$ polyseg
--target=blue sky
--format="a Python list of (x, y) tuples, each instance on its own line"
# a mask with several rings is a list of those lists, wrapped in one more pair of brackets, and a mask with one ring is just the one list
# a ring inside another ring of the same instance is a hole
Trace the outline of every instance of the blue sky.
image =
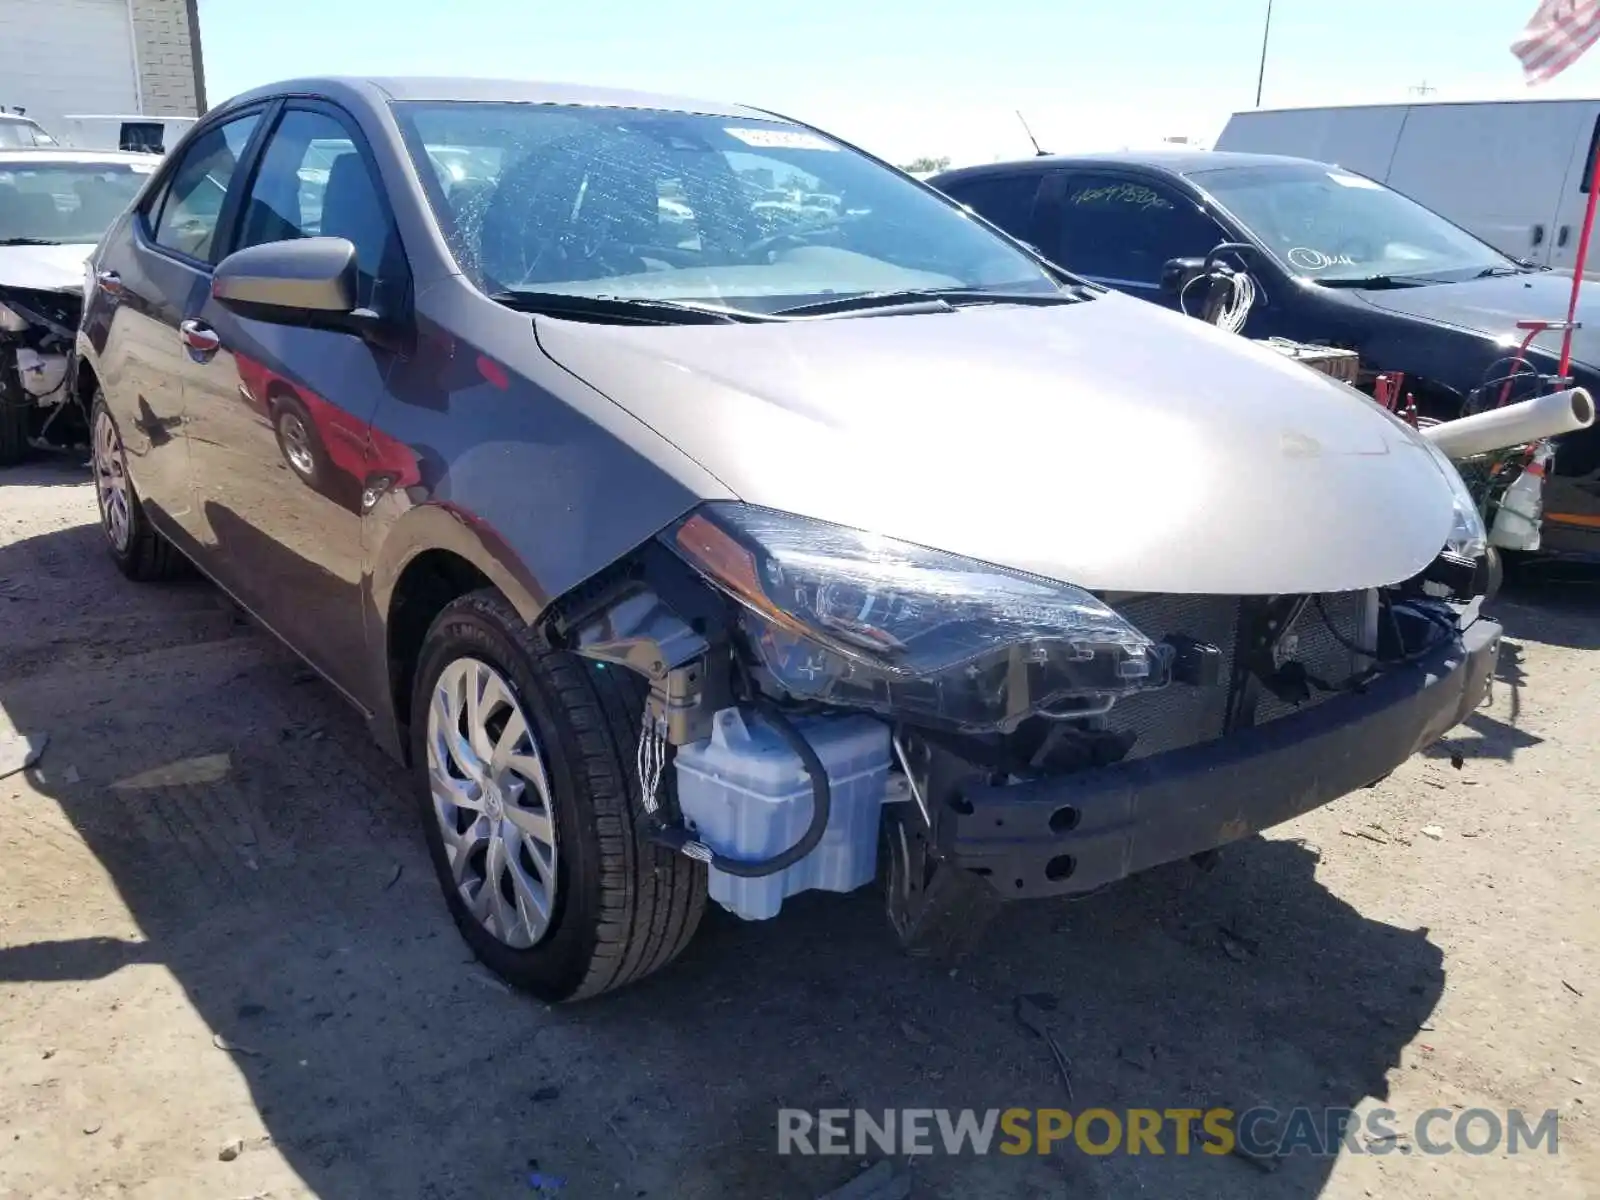
[[(920, 155), (949, 155), (959, 163), (1025, 154), (1030, 149), (1012, 112), (1020, 107), (1047, 150), (1070, 151), (1150, 145), (1168, 134), (1213, 139), (1231, 111), (1253, 104), (1265, 0), (791, 0), (774, 5), (726, 0), (609, 0), (592, 4), (501, 0), (199, 0), (208, 91), (213, 102), (258, 84), (302, 74), (454, 74), (561, 80), (659, 90), (749, 103), (811, 121), (899, 162)], [(1263, 103), (1269, 105), (1399, 101), (1425, 81), (1432, 100), (1600, 94), (1600, 49), (1548, 86), (1527, 90), (1509, 49), (1537, 0), (1275, 0)]]

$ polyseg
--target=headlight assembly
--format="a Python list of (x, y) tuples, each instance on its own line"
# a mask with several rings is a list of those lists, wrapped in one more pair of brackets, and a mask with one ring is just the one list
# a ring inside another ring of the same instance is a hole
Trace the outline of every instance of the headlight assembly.
[(741, 625), (765, 669), (793, 695), (974, 731), (1008, 729), (1033, 714), (1066, 717), (1105, 711), (1120, 697), (1167, 684), (1171, 651), (1156, 644), (1093, 595), (1075, 587), (828, 523), (733, 503), (706, 504), (663, 534), (663, 540), (708, 581), (742, 605)]
[(1444, 548), (1466, 559), (1475, 559), (1486, 553), (1488, 545), (1487, 530), (1476, 501), (1453, 461), (1428, 438), (1419, 438), (1450, 486), (1453, 494), (1453, 524)]

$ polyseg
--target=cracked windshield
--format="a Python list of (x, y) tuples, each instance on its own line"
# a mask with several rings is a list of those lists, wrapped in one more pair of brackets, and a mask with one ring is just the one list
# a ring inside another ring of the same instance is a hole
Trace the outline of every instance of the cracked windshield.
[(1056, 287), (1030, 259), (956, 208), (879, 163), (807, 128), (787, 123), (653, 111), (523, 105), (409, 104), (397, 106), (424, 175), (436, 186), (431, 199), (463, 270), (491, 294), (530, 291), (590, 297), (690, 301), (768, 313), (814, 299), (916, 289), (959, 289), (1051, 293)]

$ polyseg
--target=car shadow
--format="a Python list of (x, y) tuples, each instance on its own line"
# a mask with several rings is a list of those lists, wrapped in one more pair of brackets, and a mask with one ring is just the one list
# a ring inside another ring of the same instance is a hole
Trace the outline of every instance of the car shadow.
[[(956, 964), (902, 955), (891, 937), (877, 891), (795, 897), (774, 923), (745, 923), (715, 909), (681, 961), (632, 989), (579, 1006), (552, 1008), (511, 993), (471, 960), (437, 893), (406, 774), (373, 747), (361, 719), (264, 633), (215, 623), (201, 640), (147, 628), (119, 646), (62, 647), (54, 670), (9, 668), (17, 626), (0, 641), (0, 710), (19, 730), (48, 732), (51, 742), (28, 786), (54, 802), (113, 882), (144, 938), (41, 939), (0, 949), (0, 983), (103, 978), (134, 962), (163, 965), (217, 1040), (196, 1049), (243, 1077), (271, 1144), (317, 1197), (528, 1195), (533, 1171), (575, 1196), (815, 1197), (860, 1171), (862, 1157), (778, 1156), (779, 1108), (1130, 1108), (1347, 1106), (1388, 1095), (1387, 1076), (1440, 999), (1443, 957), (1425, 929), (1405, 929), (1362, 914), (1317, 879), (1318, 849), (1299, 840), (1253, 838), (1233, 846), (1212, 873), (1176, 864), (1081, 900), (1007, 908), (974, 954)], [(1268, 1174), (1238, 1156), (1088, 1156), (1064, 1143), (1047, 1155), (917, 1158), (913, 1195), (1111, 1195), (1317, 1197), (1335, 1160), (1296, 1155)], [(150, 592), (124, 585), (102, 553), (86, 554), (82, 526), (0, 547), (0, 578), (35, 574), (39, 561), (57, 562), (60, 588), (134, 603), (180, 630), (205, 616), (202, 585)], [(1016, 1021), (1015, 1001), (1032, 996), (1071, 1063), (1071, 1098), (1043, 1041)]]
[(1600, 649), (1600, 564), (1570, 564), (1559, 573), (1529, 569), (1517, 573), (1511, 577), (1488, 611), (1503, 624), (1510, 638), (1535, 640), (1548, 645), (1579, 649)]
[[(1588, 650), (1600, 649), (1600, 568), (1587, 570), (1569, 565), (1558, 574), (1531, 568), (1516, 573), (1486, 611), (1501, 623), (1505, 632), (1489, 697), (1484, 706), (1466, 718), (1461, 727), (1424, 752), (1430, 758), (1451, 760), (1456, 765), (1467, 758), (1492, 758), (1510, 762), (1521, 751), (1542, 743), (1543, 738), (1522, 727), (1523, 709), (1522, 697), (1527, 678), (1524, 642), (1531, 641), (1550, 646)], [(1486, 711), (1502, 687), (1507, 692), (1503, 718)]]

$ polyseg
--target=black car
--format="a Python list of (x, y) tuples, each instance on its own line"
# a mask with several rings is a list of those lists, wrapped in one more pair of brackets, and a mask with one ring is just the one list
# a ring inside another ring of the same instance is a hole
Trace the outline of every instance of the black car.
[[(1171, 308), (1181, 307), (1173, 260), (1203, 258), (1221, 243), (1244, 243), (1254, 250), (1230, 259), (1249, 270), (1260, 290), (1242, 333), (1253, 338), (1280, 337), (1356, 350), (1369, 383), (1373, 372), (1402, 372), (1424, 416), (1458, 417), (1473, 390), (1506, 374), (1523, 333), (1517, 321), (1565, 319), (1571, 279), (1507, 257), (1444, 218), (1374, 180), (1329, 164), (1276, 156), (1200, 151), (1041, 157), (948, 171), (928, 182), (1083, 278)], [(1561, 438), (1546, 497), (1543, 550), (1600, 555), (1600, 427)], [(1600, 387), (1600, 300), (1581, 301), (1570, 369), (1578, 385)], [(1562, 334), (1552, 331), (1537, 336), (1529, 353), (1533, 370), (1551, 375), (1557, 370)]]

